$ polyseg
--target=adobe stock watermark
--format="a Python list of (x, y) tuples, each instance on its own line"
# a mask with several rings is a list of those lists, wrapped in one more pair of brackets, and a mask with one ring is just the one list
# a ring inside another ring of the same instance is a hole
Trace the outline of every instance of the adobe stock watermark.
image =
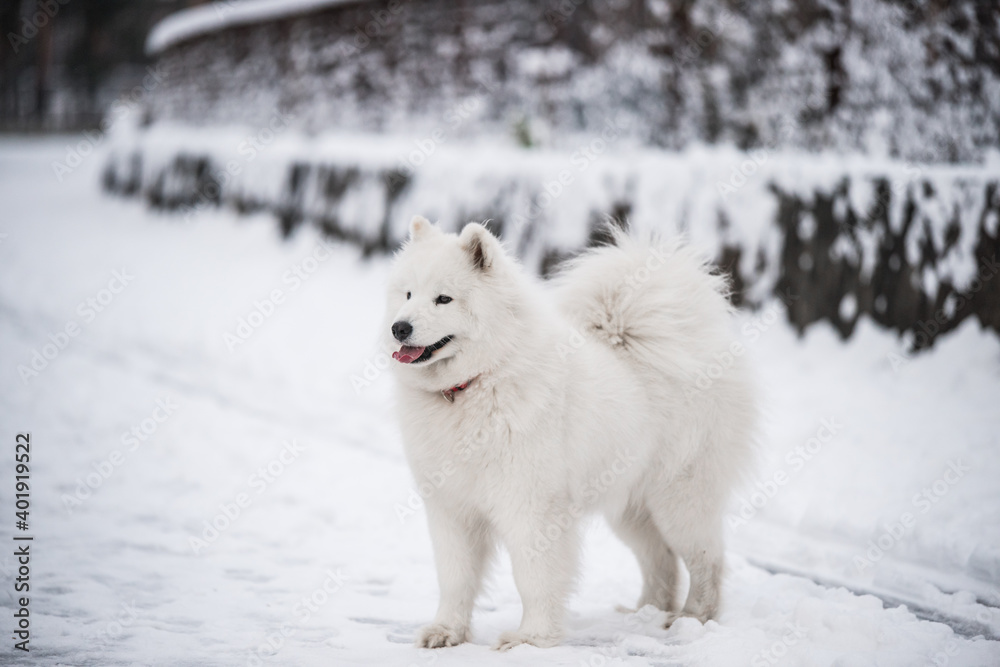
[(734, 530), (746, 525), (776, 496), (781, 488), (785, 486), (803, 470), (808, 462), (813, 461), (844, 427), (835, 417), (821, 419), (821, 424), (813, 436), (807, 439), (803, 444), (789, 449), (783, 459), (785, 467), (779, 468), (766, 478), (757, 480), (754, 485), (754, 490), (748, 496), (738, 495), (739, 505), (736, 514), (730, 514), (728, 521), (730, 527)]
[(7, 37), (14, 54), (18, 53), (22, 47), (27, 46), (55, 17), (63, 6), (67, 5), (72, 0), (36, 0), (35, 4), (37, 11), (22, 17), (18, 33), (8, 32)]
[(131, 604), (121, 603), (121, 611), (111, 620), (98, 629), (94, 636), (95, 643), (103, 649), (107, 649), (115, 642), (119, 640), (127, 629), (133, 626), (138, 618), (138, 611), (136, 607), (136, 603), (133, 599)]
[(335, 571), (328, 569), (324, 572), (326, 576), (322, 584), (318, 586), (309, 594), (303, 597), (290, 609), (295, 619), (284, 622), (272, 632), (265, 637), (265, 641), (250, 650), (245, 665), (249, 667), (261, 667), (265, 661), (276, 656), (288, 639), (295, 635), (299, 628), (311, 619), (313, 614), (317, 612), (337, 593), (343, 588), (346, 582), (351, 580), (350, 576), (343, 573), (339, 567)]
[[(670, 248), (666, 243), (656, 246), (649, 246), (648, 251), (648, 256), (642, 264), (622, 279), (620, 287), (627, 287), (630, 293), (638, 292), (640, 287), (649, 281), (655, 273), (668, 264)], [(619, 222), (609, 216), (604, 219), (613, 225)]]
[(160, 426), (168, 420), (180, 406), (169, 397), (156, 399), (156, 405), (150, 414), (121, 435), (120, 440), (124, 448), (112, 450), (104, 459), (91, 464), (93, 471), (75, 480), (77, 484), (72, 495), (63, 493), (60, 499), (69, 514), (78, 508), (100, 488), (128, 458), (130, 454), (134, 453), (156, 433)]
[[(620, 663), (621, 659), (630, 654), (623, 650), (621, 646), (629, 637), (629, 633), (647, 635), (643, 627), (663, 615), (664, 612), (651, 605), (646, 605), (641, 608), (627, 613), (623, 620), (624, 630), (620, 629), (616, 630), (611, 639), (612, 644), (593, 648), (597, 649), (586, 659), (579, 662), (580, 667), (611, 667)], [(658, 649), (651, 653), (644, 651), (643, 657), (648, 658), (662, 655), (662, 651)]]
[(567, 338), (565, 342), (561, 341), (556, 344), (556, 352), (562, 362), (579, 351), (580, 351), (589, 340), (575, 327), (571, 327)]
[(948, 641), (941, 651), (937, 651), (926, 656), (929, 663), (937, 667), (945, 667), (952, 662), (950, 661), (959, 655), (961, 651), (957, 642), (953, 641)]
[[(878, 537), (868, 542), (868, 549), (862, 554), (856, 555), (852, 561), (856, 571), (860, 574), (883, 559), (886, 554), (897, 546), (907, 532), (916, 526), (917, 516), (910, 512), (903, 512), (896, 521), (890, 524), (883, 524), (883, 531)], [(972, 468), (966, 465), (959, 458), (948, 462), (948, 467), (940, 477), (912, 497), (911, 504), (921, 514), (927, 514)]]
[(524, 545), (521, 549), (522, 555), (531, 560), (537, 558), (551, 548), (558, 540), (575, 527), (591, 507), (595, 506), (598, 502), (615, 484), (627, 472), (634, 466), (638, 458), (631, 449), (620, 447), (614, 451), (615, 457), (605, 470), (587, 480), (577, 494), (582, 500), (572, 502), (566, 510), (558, 513), (542, 528), (536, 528), (530, 545)]
[(362, 25), (356, 25), (353, 32), (346, 40), (342, 39), (338, 41), (335, 48), (340, 51), (342, 57), (346, 58), (354, 56), (361, 51), (365, 49), (371, 44), (372, 40), (378, 38), (402, 12), (409, 0), (389, 0), (385, 9), (370, 10), (371, 20), (366, 22)]
[(229, 159), (222, 168), (212, 168), (209, 180), (196, 191), (194, 203), (180, 205), (179, 210), (185, 222), (189, 222), (195, 214), (221, 201), (223, 191), (234, 179), (242, 174), (244, 168), (255, 160), (257, 156), (263, 152), (282, 134), (289, 129), (296, 116), (292, 112), (274, 112), (267, 123), (242, 138), (234, 148), (239, 159)]
[(540, 215), (566, 192), (567, 188), (573, 184), (579, 176), (584, 173), (607, 152), (621, 137), (628, 128), (628, 124), (621, 118), (606, 120), (600, 134), (589, 141), (578, 146), (570, 156), (570, 166), (576, 169), (564, 168), (542, 183), (542, 191), (533, 199), (526, 212), (514, 214), (511, 219), (514, 229), (519, 230)]
[[(745, 151), (746, 156), (737, 166), (733, 168), (728, 179), (717, 181), (716, 186), (718, 195), (722, 202), (726, 202), (730, 196), (734, 195), (748, 183), (771, 159), (783, 145), (784, 141), (792, 135), (796, 126), (795, 121), (789, 117), (783, 117), (780, 121), (775, 135), (770, 142), (765, 145)], [(822, 102), (810, 103), (806, 105), (808, 110), (822, 110), (826, 103)]]
[(261, 299), (255, 300), (249, 313), (240, 319), (232, 332), (228, 331), (223, 333), (223, 340), (230, 352), (235, 352), (236, 348), (246, 343), (263, 324), (275, 315), (279, 307), (283, 305), (289, 295), (298, 291), (331, 257), (335, 247), (324, 239), (319, 239), (307, 255), (294, 262), (282, 273), (281, 280), (287, 291), (280, 288), (274, 288)]
[[(684, 386), (685, 395), (690, 396), (707, 391), (727, 373), (735, 367), (739, 358), (769, 330), (780, 320), (781, 310), (777, 302), (772, 302), (760, 312), (751, 316), (739, 329), (744, 342), (737, 340), (732, 341), (727, 349), (715, 354), (712, 361), (699, 368), (692, 379), (692, 384)], [(787, 308), (800, 297), (789, 288), (782, 292), (774, 293)]]
[(209, 519), (202, 520), (203, 528), (199, 537), (189, 535), (189, 545), (196, 556), (218, 540), (219, 536), (231, 527), (253, 503), (254, 497), (261, 495), (279, 478), (283, 475), (291, 464), (306, 450), (294, 440), (284, 442), (282, 448), (276, 456), (260, 467), (247, 478), (246, 485), (256, 493), (252, 496), (249, 490), (237, 493), (232, 499), (219, 505), (219, 512)]
[(475, 94), (455, 104), (443, 114), (444, 125), (436, 125), (427, 136), (412, 141), (414, 148), (396, 160), (395, 168), (387, 173), (387, 185), (392, 188), (411, 178), (416, 171), (425, 164), (437, 153), (439, 148), (448, 141), (450, 136), (485, 106), (485, 99), (496, 90), (484, 81), (476, 81), (477, 87)]
[(135, 278), (126, 267), (112, 272), (106, 287), (99, 290), (95, 295), (80, 302), (75, 310), (81, 321), (69, 319), (59, 331), (48, 333), (48, 341), (39, 348), (32, 348), (26, 362), (18, 365), (17, 370), (23, 384), (27, 385), (29, 381), (37, 377), (50, 366), (81, 332), (112, 304), (117, 297)]
[(757, 653), (751, 660), (751, 667), (770, 667), (779, 663), (788, 653), (791, 648), (797, 645), (807, 637), (806, 628), (797, 623), (787, 622), (785, 625), (789, 631), (769, 646)]
[(733, 169), (727, 181), (717, 181), (717, 189), (720, 199), (724, 202), (746, 184), (770, 159), (776, 150), (776, 144), (769, 147), (754, 148), (747, 151), (747, 158), (741, 161), (739, 165)]
[(371, 358), (367, 359), (360, 374), (355, 373), (350, 376), (350, 381), (354, 390), (356, 395), (360, 395), (363, 390), (369, 387), (381, 377), (382, 373), (386, 371), (392, 363), (394, 363), (390, 355), (384, 352), (379, 352)]
[(456, 473), (458, 464), (469, 462), (490, 440), (491, 436), (501, 432), (505, 427), (505, 423), (497, 413), (491, 411), (489, 423), (481, 427), (455, 445), (455, 458), (449, 458), (444, 461), (439, 469), (426, 475), (423, 481), (417, 480), (417, 488), (411, 488), (404, 504), (398, 502), (393, 505), (398, 520), (401, 524), (424, 508), (425, 500), (429, 499), (446, 484), (450, 477)]
[(164, 80), (165, 76), (162, 63), (145, 68), (147, 73), (142, 82), (117, 98), (110, 106), (108, 112), (101, 121), (97, 130), (85, 130), (76, 144), (67, 144), (63, 161), (52, 161), (51, 166), (56, 179), (60, 183), (89, 157), (116, 125), (130, 116), (146, 97), (151, 92)]

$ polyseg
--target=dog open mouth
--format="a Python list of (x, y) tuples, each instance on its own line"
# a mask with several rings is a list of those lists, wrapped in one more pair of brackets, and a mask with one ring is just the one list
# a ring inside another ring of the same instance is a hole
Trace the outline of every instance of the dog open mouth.
[(424, 347), (410, 346), (403, 346), (392, 355), (393, 359), (405, 364), (423, 362), (429, 360), (435, 351), (443, 347), (453, 338), (450, 335), (429, 346)]

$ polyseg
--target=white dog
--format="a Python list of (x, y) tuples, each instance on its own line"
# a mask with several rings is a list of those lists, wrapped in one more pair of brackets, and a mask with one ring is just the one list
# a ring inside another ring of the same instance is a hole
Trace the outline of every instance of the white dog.
[[(524, 611), (519, 630), (502, 634), (495, 648), (508, 649), (524, 642), (545, 648), (560, 642), (565, 602), (578, 569), (581, 516), (602, 511), (616, 533), (636, 554), (644, 581), (638, 607), (650, 604), (668, 612), (666, 625), (682, 615), (706, 621), (717, 614), (723, 568), (722, 517), (731, 489), (748, 461), (755, 411), (739, 346), (733, 339), (724, 279), (709, 273), (704, 262), (676, 243), (653, 248), (615, 233), (615, 244), (582, 254), (547, 287), (530, 277), (483, 226), (470, 222), (459, 235), (448, 234), (418, 216), (411, 223), (409, 240), (395, 261), (389, 288), (384, 346), (393, 353), (399, 388), (399, 412), (408, 460), (423, 491), (439, 579), (440, 601), (435, 620), (418, 634), (418, 647), (454, 646), (468, 640), (473, 605), (498, 542), (507, 546)], [(682, 609), (677, 604), (678, 556), (690, 571), (690, 590)]]

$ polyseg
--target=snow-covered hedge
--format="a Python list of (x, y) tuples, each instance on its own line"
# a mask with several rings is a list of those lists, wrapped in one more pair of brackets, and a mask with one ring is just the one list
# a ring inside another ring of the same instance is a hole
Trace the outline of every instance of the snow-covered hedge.
[(264, 210), (273, 213), (287, 233), (300, 224), (312, 224), (373, 251), (390, 251), (403, 239), (409, 217), (419, 212), (454, 229), (468, 220), (485, 220), (529, 266), (545, 274), (555, 262), (596, 240), (604, 221), (625, 222), (640, 233), (684, 234), (733, 275), (736, 302), (756, 306), (777, 295), (786, 303), (791, 321), (803, 328), (818, 320), (830, 321), (847, 337), (863, 315), (900, 332), (910, 332), (919, 348), (971, 315), (1000, 333), (1000, 244), (1000, 197), (997, 164), (975, 167), (930, 166), (858, 157), (696, 147), (679, 153), (617, 146), (615, 127), (569, 151), (535, 150), (493, 142), (448, 142), (442, 132), (409, 139), (380, 135), (305, 135), (289, 129), (278, 118), (265, 129), (255, 131), (231, 127), (195, 129), (161, 124), (116, 138), (105, 173), (106, 190), (143, 197), (152, 205), (190, 219), (203, 207), (228, 206), (243, 212)]
[(524, 141), (565, 148), (581, 133), (593, 136), (612, 117), (628, 115), (628, 134), (639, 143), (678, 150), (695, 143), (859, 152), (923, 161), (965, 162), (982, 160), (985, 150), (1000, 143), (1000, 4), (975, 0), (942, 2), (879, 0), (852, 2), (761, 2), (716, 0), (676, 3), (648, 0), (456, 2), (449, 0), (220, 0), (170, 16), (151, 33), (148, 45), (165, 77), (150, 95), (150, 115), (158, 121), (264, 124), (275, 110), (295, 115), (294, 125), (304, 130), (429, 131), (457, 105), (479, 101), (473, 121), (458, 129), (469, 136), (518, 134)]

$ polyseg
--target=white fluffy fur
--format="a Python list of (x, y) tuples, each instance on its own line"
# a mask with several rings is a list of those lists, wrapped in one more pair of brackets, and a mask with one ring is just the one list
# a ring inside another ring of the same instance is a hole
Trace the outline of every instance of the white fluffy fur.
[[(414, 329), (408, 344), (429, 345), (451, 334), (454, 339), (422, 364), (395, 364), (401, 425), (408, 459), (425, 499), (440, 588), (440, 603), (433, 623), (419, 631), (418, 647), (452, 646), (467, 640), (474, 603), (498, 543), (507, 546), (524, 611), (519, 629), (502, 634), (496, 647), (504, 650), (525, 642), (544, 647), (560, 642), (565, 601), (577, 574), (580, 517), (599, 511), (637, 556), (644, 582), (638, 605), (651, 604), (668, 612), (668, 625), (681, 614), (705, 621), (718, 613), (723, 565), (722, 516), (730, 491), (748, 460), (755, 410), (741, 357), (728, 351), (733, 340), (724, 280), (711, 274), (690, 250), (673, 243), (655, 247), (616, 233), (615, 245), (592, 250), (575, 260), (548, 286), (530, 278), (483, 226), (469, 223), (459, 235), (446, 234), (422, 218), (413, 219), (410, 239), (396, 259), (389, 289), (384, 346), (390, 352), (400, 347), (389, 332), (392, 322), (409, 321)], [(678, 556), (691, 572), (690, 592), (683, 606), (677, 605)], [(712, 367), (725, 369), (713, 382), (695, 385), (700, 372)], [(447, 402), (440, 391), (474, 378), (469, 387)], [(451, 304), (435, 304), (439, 294), (453, 297)]]

